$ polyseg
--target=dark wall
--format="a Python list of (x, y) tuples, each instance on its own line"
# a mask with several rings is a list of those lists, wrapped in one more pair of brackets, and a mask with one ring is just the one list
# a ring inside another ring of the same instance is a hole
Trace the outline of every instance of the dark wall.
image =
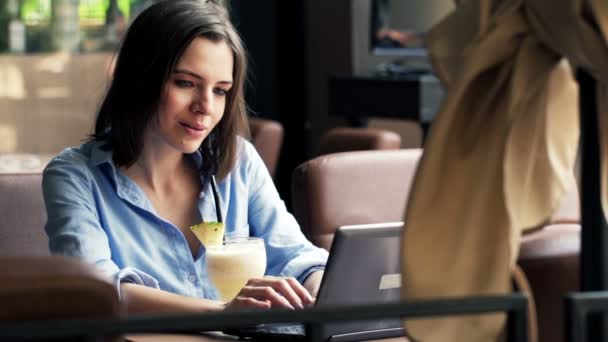
[(243, 39), (249, 54), (249, 85), (246, 91), (247, 102), (253, 115), (276, 119), (278, 112), (278, 105), (274, 98), (277, 91), (277, 54), (278, 50), (276, 33), (277, 29), (277, 14), (275, 1), (261, 0), (256, 1), (238, 0), (231, 0), (230, 5), (232, 20)]
[(306, 42), (307, 89), (306, 91), (307, 115), (310, 125), (310, 134), (308, 144), (311, 154), (316, 150), (320, 136), (328, 129), (332, 127), (346, 125), (345, 119), (328, 115), (328, 86), (330, 76), (334, 74), (348, 74), (353, 72), (353, 37), (352, 10), (353, 0), (307, 0), (305, 9), (304, 22)]
[(305, 0), (231, 0), (230, 5), (234, 23), (242, 36), (250, 55), (250, 77), (251, 83), (247, 93), (248, 103), (254, 115), (277, 120), (284, 125), (285, 137), (275, 178), (275, 182), (282, 197), (290, 208), (291, 198), (290, 185), (292, 172), (295, 167), (307, 159), (309, 130), (306, 93), (306, 56), (305, 21), (303, 8)]
[(292, 172), (296, 166), (314, 156), (319, 138), (328, 128), (345, 124), (344, 119), (328, 116), (328, 79), (332, 74), (349, 73), (353, 71), (353, 0), (230, 0), (233, 19), (247, 46), (251, 61), (251, 86), (248, 92), (248, 103), (257, 116), (279, 120), (283, 125), (286, 132), (275, 180), (278, 190), (290, 209), (291, 197), (290, 185)]

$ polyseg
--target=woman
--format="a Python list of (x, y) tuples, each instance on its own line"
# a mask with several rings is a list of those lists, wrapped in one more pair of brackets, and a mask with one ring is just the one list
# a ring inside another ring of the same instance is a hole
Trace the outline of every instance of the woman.
[[(224, 9), (211, 1), (180, 0), (159, 2), (141, 13), (129, 28), (117, 58), (112, 82), (99, 110), (94, 133), (88, 142), (79, 147), (64, 150), (44, 170), (43, 189), (48, 215), (46, 228), (52, 253), (79, 257), (91, 262), (115, 279), (121, 298), (129, 312), (202, 312), (233, 308), (299, 308), (311, 302), (319, 285), (327, 253), (308, 242), (280, 199), (266, 168), (252, 145), (241, 137), (248, 133), (243, 90), (246, 74), (246, 56), (243, 46)], [(210, 183), (211, 173), (218, 179), (218, 192), (227, 232), (234, 235), (256, 236), (264, 238), (267, 254), (267, 277), (250, 280), (237, 297), (227, 303), (216, 301), (217, 295), (206, 274), (204, 249), (188, 227), (200, 222), (217, 220)]]

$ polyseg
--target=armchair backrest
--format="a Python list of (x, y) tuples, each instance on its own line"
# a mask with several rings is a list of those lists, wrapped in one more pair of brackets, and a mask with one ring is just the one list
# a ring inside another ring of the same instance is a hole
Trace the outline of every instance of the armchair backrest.
[(274, 176), (279, 159), (283, 138), (283, 126), (277, 121), (267, 119), (255, 118), (249, 118), (251, 138), (251, 141), (265, 163), (270, 174)]
[(315, 245), (329, 249), (336, 229), (341, 225), (402, 221), (410, 188), (422, 150), (418, 149), (399, 149), (401, 150), (363, 151), (347, 152), (324, 155), (305, 162), (295, 169), (292, 178), (292, 198), (294, 214), (301, 226), (304, 233)]
[(321, 137), (316, 155), (323, 155), (331, 153), (366, 150), (375, 150), (400, 149), (401, 145), (401, 136), (395, 132), (387, 130), (375, 128), (364, 128), (342, 127), (337, 127), (329, 130)]
[(0, 173), (0, 256), (14, 255), (50, 255), (47, 237), (44, 230), (44, 226), (47, 218), (41, 188), (42, 175), (38, 173), (16, 173), (12, 174)]

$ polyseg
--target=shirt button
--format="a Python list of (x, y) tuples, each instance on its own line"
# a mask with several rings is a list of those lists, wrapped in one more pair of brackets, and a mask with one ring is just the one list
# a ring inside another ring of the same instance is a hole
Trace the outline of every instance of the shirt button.
[(188, 280), (192, 283), (193, 283), (197, 280), (196, 279), (195, 275), (191, 274), (188, 276)]

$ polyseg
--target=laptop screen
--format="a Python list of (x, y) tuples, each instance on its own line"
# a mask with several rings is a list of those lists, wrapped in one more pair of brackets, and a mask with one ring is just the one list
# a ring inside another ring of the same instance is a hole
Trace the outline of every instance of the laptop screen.
[[(400, 290), (401, 284), (400, 267), (401, 251), (400, 244), (403, 221), (386, 223), (343, 226), (337, 230), (333, 241), (329, 258), (316, 302), (316, 306), (348, 304), (366, 304), (395, 302), (400, 300)], [(332, 323), (321, 326), (322, 336), (335, 336), (367, 331), (382, 330), (399, 330), (398, 334), (403, 334), (401, 319), (363, 322)]]
[(336, 232), (331, 249), (331, 253), (328, 262), (317, 300), (317, 305), (352, 304), (361, 304), (380, 303), (399, 300), (401, 283), (400, 270), (400, 239), (403, 223), (399, 222), (389, 223), (342, 226)]

